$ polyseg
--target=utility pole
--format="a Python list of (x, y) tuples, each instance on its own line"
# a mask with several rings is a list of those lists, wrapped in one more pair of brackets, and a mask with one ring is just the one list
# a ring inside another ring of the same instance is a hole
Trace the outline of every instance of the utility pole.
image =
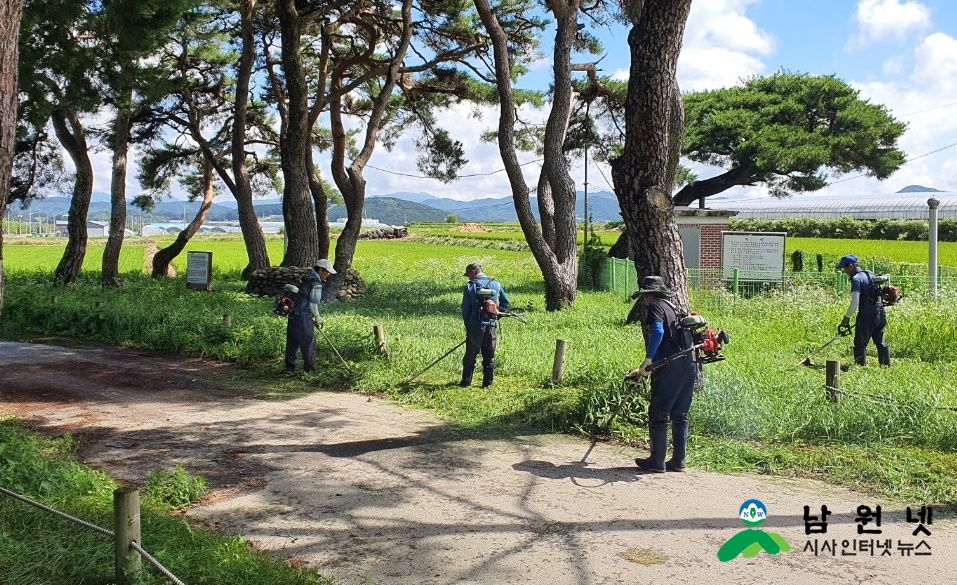
[[(590, 141), (590, 135), (585, 143), (584, 162), (584, 200), (583, 204), (584, 212), (584, 221), (583, 225), (584, 229), (584, 245), (588, 246), (589, 232), (588, 194), (588, 156)], [(590, 100), (586, 104), (586, 122), (589, 126), (589, 134), (590, 132), (590, 117), (589, 113), (590, 109)]]

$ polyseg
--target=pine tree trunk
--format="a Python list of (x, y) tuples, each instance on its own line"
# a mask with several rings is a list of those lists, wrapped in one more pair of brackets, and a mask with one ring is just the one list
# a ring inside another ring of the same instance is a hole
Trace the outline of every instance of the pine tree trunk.
[(647, 275), (660, 275), (675, 293), (674, 302), (683, 308), (688, 309), (688, 299), (680, 233), (674, 218), (674, 207), (670, 192), (683, 138), (683, 108), (676, 80), (676, 66), (691, 0), (660, 0), (641, 3), (626, 15), (633, 25), (628, 38), (631, 55), (630, 77), (625, 107), (626, 134), (624, 152), (611, 163), (614, 183), (635, 261), (637, 282)]
[(177, 236), (176, 240), (170, 245), (157, 251), (152, 260), (151, 276), (155, 278), (165, 278), (170, 274), (169, 265), (185, 248), (189, 241), (201, 228), (210, 210), (215, 192), (213, 181), (213, 167), (209, 160), (204, 158), (204, 197), (199, 210), (192, 220)]
[(517, 121), (517, 109), (512, 88), (508, 38), (488, 0), (474, 0), (477, 11), (491, 39), (500, 108), (498, 131), (498, 146), (510, 184), (517, 216), (525, 237), (542, 273), (546, 291), (546, 310), (552, 311), (572, 306), (577, 294), (577, 228), (575, 220), (575, 189), (568, 172), (562, 148), (567, 130), (571, 106), (570, 52), (577, 29), (578, 3), (550, 4), (558, 22), (553, 56), (554, 78), (553, 104), (546, 127), (543, 170), (538, 183), (539, 209), (542, 219), (541, 232), (532, 212), (528, 194), (529, 190), (517, 160), (514, 129)]
[(131, 115), (128, 109), (120, 108), (114, 121), (114, 148), (112, 162), (111, 195), (111, 212), (108, 239), (103, 253), (102, 264), (102, 286), (107, 287), (120, 286), (119, 267), (119, 259), (125, 234), (127, 213), (126, 190), (127, 166), (127, 158), (129, 147), (129, 136)]
[(328, 221), (328, 198), (316, 174), (312, 158), (311, 157), (307, 160), (310, 183), (310, 190), (312, 195), (316, 219), (317, 230), (316, 234), (317, 238), (317, 258), (328, 258), (330, 247), (330, 233)]
[(232, 140), (231, 146), (234, 183), (233, 195), (237, 202), (238, 217), (247, 253), (248, 263), (242, 273), (243, 278), (247, 278), (253, 271), (269, 267), (270, 263), (261, 226), (256, 215), (253, 203), (253, 196), (248, 172), (245, 162), (245, 152), (247, 109), (250, 82), (255, 56), (255, 45), (253, 21), (256, 0), (242, 0), (240, 5), (242, 49), (237, 74)]
[(83, 127), (75, 113), (61, 105), (52, 112), (51, 120), (58, 139), (70, 156), (75, 166), (75, 179), (68, 219), (68, 241), (62, 257), (55, 271), (54, 282), (58, 285), (67, 285), (75, 283), (80, 273), (85, 255), (88, 237), (87, 220), (93, 185), (93, 172)]
[(281, 33), (281, 58), (287, 90), (287, 115), (280, 133), (280, 150), (284, 180), (283, 213), (288, 245), (281, 265), (286, 266), (312, 266), (318, 257), (317, 229), (313, 209), (307, 158), (312, 156), (309, 121), (309, 93), (300, 52), (301, 32), (301, 23), (295, 0), (277, 0), (276, 4)]
[[(18, 50), (19, 28), (22, 14), (23, 0), (11, 0), (0, 3), (0, 218), (5, 217), (11, 177), (17, 115), (18, 81)], [(5, 276), (3, 264), (3, 235), (0, 229), (0, 315), (2, 311), (5, 283)]]
[(348, 170), (349, 185), (347, 189), (340, 189), (343, 196), (347, 214), (347, 219), (342, 231), (338, 236), (335, 248), (335, 265), (337, 272), (323, 290), (324, 298), (329, 299), (335, 297), (341, 287), (342, 283), (354, 257), (361, 228), (361, 224), (366, 188), (366, 183), (360, 171), (356, 172), (351, 166)]
[(556, 266), (546, 278), (546, 309), (553, 310), (572, 306), (576, 297), (578, 264), (576, 208), (576, 188), (568, 169), (564, 148), (574, 97), (572, 85), (570, 56), (578, 30), (579, 2), (574, 0), (560, 3), (551, 3), (550, 7), (557, 20), (553, 51), (553, 80), (552, 105), (545, 129), (542, 173), (548, 185), (549, 205), (554, 211), (551, 223), (552, 237), (546, 241), (555, 258)]

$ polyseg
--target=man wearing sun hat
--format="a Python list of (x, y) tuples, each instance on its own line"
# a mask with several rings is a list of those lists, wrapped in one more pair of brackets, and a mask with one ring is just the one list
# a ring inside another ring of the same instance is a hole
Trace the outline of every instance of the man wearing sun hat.
[(316, 348), (314, 327), (323, 327), (318, 307), (322, 298), (322, 285), (329, 277), (336, 272), (331, 262), (327, 259), (318, 259), (314, 265), (312, 270), (303, 275), (298, 286), (286, 285), (286, 291), (296, 292), (294, 306), (287, 323), (285, 361), (285, 367), (288, 372), (295, 371), (297, 354), (301, 352), (303, 359), (303, 369), (306, 373), (315, 371), (315, 354)]
[[(650, 457), (635, 459), (636, 464), (643, 470), (656, 473), (685, 471), (688, 433), (689, 426), (688, 419), (697, 377), (697, 366), (690, 352), (683, 356), (651, 370), (655, 363), (673, 356), (681, 351), (678, 336), (677, 310), (670, 300), (673, 294), (660, 276), (648, 276), (643, 278), (638, 292), (646, 308), (645, 324), (648, 330), (645, 358), (640, 367), (627, 375), (625, 379), (634, 380), (651, 377), (651, 394), (648, 408)], [(666, 462), (668, 426), (670, 419), (672, 434), (672, 458)]]
[(844, 272), (851, 280), (851, 297), (848, 309), (838, 328), (838, 334), (846, 335), (850, 333), (850, 318), (856, 311), (854, 343), (854, 360), (859, 365), (866, 365), (866, 347), (872, 339), (876, 347), (879, 365), (890, 366), (890, 355), (889, 348), (884, 339), (884, 332), (887, 324), (885, 311), (878, 290), (874, 283), (874, 274), (858, 267), (858, 259), (855, 255), (849, 254), (842, 257), (836, 266), (837, 270)]

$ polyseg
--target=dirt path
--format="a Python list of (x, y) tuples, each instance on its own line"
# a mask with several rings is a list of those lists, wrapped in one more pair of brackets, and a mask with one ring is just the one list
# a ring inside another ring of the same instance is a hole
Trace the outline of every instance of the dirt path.
[[(758, 476), (728, 476), (697, 471), (651, 475), (636, 473), (632, 451), (600, 444), (582, 464), (588, 443), (572, 437), (544, 435), (497, 441), (450, 440), (441, 420), (375, 399), (349, 393), (319, 393), (283, 400), (260, 400), (229, 387), (229, 365), (195, 359), (162, 358), (118, 349), (80, 350), (40, 345), (0, 343), (0, 413), (14, 414), (57, 433), (69, 431), (80, 439), (82, 459), (108, 468), (116, 476), (140, 484), (150, 469), (169, 469), (177, 462), (208, 479), (213, 494), (188, 514), (223, 531), (240, 534), (281, 557), (301, 560), (346, 584), (361, 583), (366, 574), (379, 585), (552, 583), (581, 585), (631, 583), (844, 583), (952, 583), (957, 536), (954, 522), (935, 519), (930, 538), (911, 536), (916, 524), (906, 524), (904, 507), (814, 482)], [(770, 518), (759, 528), (779, 534), (792, 546), (791, 552), (719, 562), (715, 554), (724, 542), (746, 528), (737, 518), (739, 506), (751, 497), (765, 502)], [(882, 534), (857, 534), (857, 505), (882, 506)], [(804, 504), (816, 515), (824, 504), (830, 511), (827, 535), (805, 535)], [(930, 556), (904, 556), (899, 543), (918, 543), (922, 538), (932, 547)], [(891, 540), (890, 554), (859, 552), (858, 542)], [(803, 550), (809, 539), (822, 543), (837, 540), (836, 556)]]

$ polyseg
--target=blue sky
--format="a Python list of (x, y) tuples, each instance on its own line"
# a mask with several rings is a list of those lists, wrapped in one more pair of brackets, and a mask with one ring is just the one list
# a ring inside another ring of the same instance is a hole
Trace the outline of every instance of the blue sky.
[[(957, 147), (953, 146), (935, 154), (927, 154), (957, 142), (957, 2), (946, 0), (693, 0), (679, 64), (679, 85), (684, 92), (732, 86), (745, 76), (770, 74), (780, 69), (817, 74), (834, 74), (860, 91), (863, 98), (886, 105), (893, 115), (910, 126), (899, 143), (910, 158), (928, 155), (911, 161), (885, 182), (863, 177), (836, 182), (817, 194), (822, 195), (892, 193), (912, 183), (957, 192)], [(368, 169), (370, 195), (404, 191), (426, 191), (436, 195), (461, 199), (510, 196), (504, 173), (462, 179), (450, 185)], [(480, 122), (471, 119), (464, 108), (462, 113), (450, 113), (444, 117), (467, 146), (471, 162), (464, 174), (490, 173), (502, 167), (494, 146), (478, 144), (479, 131), (496, 123), (494, 115)], [(629, 59), (625, 27), (603, 34), (607, 56), (601, 63), (604, 73), (626, 79)], [(391, 153), (377, 152), (370, 164), (382, 169), (406, 173), (414, 166), (415, 150), (407, 148)], [(603, 165), (589, 165), (589, 191), (611, 190), (609, 169)], [(758, 197), (767, 195), (762, 188), (737, 188), (723, 194), (732, 197)], [(702, 179), (719, 173), (718, 169), (689, 164)], [(526, 179), (534, 185), (536, 165), (527, 166)], [(584, 169), (579, 165), (573, 174), (581, 187), (584, 181)], [(541, 61), (540, 70), (547, 74), (549, 62)]]
[[(679, 85), (684, 92), (732, 86), (745, 76), (770, 74), (780, 69), (817, 74), (834, 74), (860, 91), (863, 98), (886, 105), (894, 116), (910, 125), (899, 143), (911, 161), (884, 183), (864, 177), (837, 180), (818, 195), (892, 193), (912, 183), (957, 192), (957, 116), (957, 3), (952, 0), (693, 0), (679, 64)], [(470, 164), (461, 173), (469, 176), (447, 185), (431, 179), (406, 176), (414, 173), (416, 154), (411, 138), (401, 140), (393, 153), (378, 147), (366, 172), (369, 196), (404, 191), (427, 192), (437, 196), (464, 199), (511, 196), (496, 147), (479, 142), (479, 133), (497, 124), (497, 113), (486, 109), (484, 119), (473, 118), (473, 108), (463, 107), (439, 117), (465, 145)], [(627, 29), (622, 27), (603, 32), (607, 57), (600, 63), (604, 73), (626, 79), (628, 68)], [(588, 170), (589, 191), (611, 191), (609, 167), (592, 163)], [(95, 190), (109, 191), (109, 155), (102, 154), (95, 161)], [(722, 195), (731, 197), (759, 197), (767, 195), (760, 187), (731, 189)], [(546, 84), (550, 64), (543, 58), (531, 78)], [(689, 164), (702, 179), (719, 173), (718, 169)], [(537, 176), (537, 164), (525, 166), (527, 182), (534, 186)], [(584, 182), (584, 168), (579, 164), (572, 172), (581, 190)], [(129, 193), (139, 193), (134, 172), (130, 173)], [(329, 177), (327, 160), (317, 159), (317, 166)], [(527, 118), (544, 117), (544, 112), (525, 112)]]

